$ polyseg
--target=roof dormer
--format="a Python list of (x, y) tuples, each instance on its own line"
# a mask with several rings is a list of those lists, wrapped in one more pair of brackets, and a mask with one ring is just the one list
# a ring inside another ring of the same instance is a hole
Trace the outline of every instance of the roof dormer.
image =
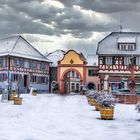
[(134, 37), (120, 37), (118, 40), (118, 50), (125, 51), (132, 51), (136, 50), (136, 38)]

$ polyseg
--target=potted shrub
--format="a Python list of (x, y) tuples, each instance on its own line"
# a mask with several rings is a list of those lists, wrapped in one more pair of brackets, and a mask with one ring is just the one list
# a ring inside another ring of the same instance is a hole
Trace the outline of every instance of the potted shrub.
[(9, 100), (13, 100), (16, 95), (16, 90), (11, 90), (11, 91), (8, 97)]
[(17, 95), (19, 96), (15, 97), (14, 98), (14, 104), (17, 105), (21, 105), (22, 103), (22, 96), (21, 98), (19, 92)]
[(100, 102), (101, 106), (100, 111), (101, 119), (113, 119), (114, 115), (114, 107), (117, 101), (116, 98), (114, 98), (112, 94), (102, 93), (100, 96)]
[(22, 97), (20, 97), (20, 92), (18, 87), (17, 94), (17, 95), (18, 96), (14, 97), (14, 105), (21, 105), (22, 103)]
[(86, 95), (88, 101), (88, 105), (89, 104), (93, 106), (95, 106), (95, 103), (96, 105), (95, 99), (97, 92), (93, 91), (89, 91)]
[(95, 94), (94, 98), (96, 103), (95, 105), (95, 109), (96, 111), (100, 111), (100, 109), (102, 106), (101, 102), (102, 104), (102, 93), (100, 92), (96, 94)]
[(38, 95), (37, 94), (37, 89), (33, 89), (32, 94), (34, 96)]

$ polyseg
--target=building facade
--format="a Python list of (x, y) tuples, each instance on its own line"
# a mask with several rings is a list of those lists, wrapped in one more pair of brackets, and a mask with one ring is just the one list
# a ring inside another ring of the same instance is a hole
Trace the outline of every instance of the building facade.
[(48, 91), (49, 89), (49, 60), (48, 60), (38, 51), (28, 42), (21, 36), (13, 36), (15, 37), (11, 37), (3, 39), (0, 40), (0, 89), (4, 89), (7, 88), (12, 90), (16, 90), (18, 86), (19, 89), (20, 87), (20, 92), (28, 92), (31, 87), (35, 88), (39, 91)]
[(98, 70), (99, 72), (98, 67), (98, 59), (97, 55), (88, 55), (86, 59), (87, 62), (86, 67), (86, 85), (87, 89), (92, 90), (94, 90), (99, 91), (100, 89), (100, 80), (98, 74)]
[(111, 90), (116, 90), (124, 88), (130, 88), (132, 80), (132, 73), (131, 69), (132, 61), (133, 58), (134, 66), (134, 75), (133, 79), (135, 84), (135, 90), (140, 90), (140, 43), (140, 33), (134, 32), (113, 32), (107, 36), (102, 40), (98, 43), (97, 51), (99, 67), (99, 74), (101, 86), (101, 90), (107, 91), (108, 92)]
[(59, 92), (62, 93), (79, 92), (82, 85), (86, 83), (86, 60), (84, 56), (80, 52), (80, 54), (73, 50), (69, 50), (69, 51), (65, 53), (63, 58), (59, 61), (58, 62), (58, 78)]

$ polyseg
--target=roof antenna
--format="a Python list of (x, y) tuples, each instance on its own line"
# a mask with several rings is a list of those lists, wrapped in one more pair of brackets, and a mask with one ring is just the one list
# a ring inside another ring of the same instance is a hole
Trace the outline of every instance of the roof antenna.
[(120, 14), (120, 18), (119, 29), (121, 33), (123, 28), (122, 26), (121, 13)]

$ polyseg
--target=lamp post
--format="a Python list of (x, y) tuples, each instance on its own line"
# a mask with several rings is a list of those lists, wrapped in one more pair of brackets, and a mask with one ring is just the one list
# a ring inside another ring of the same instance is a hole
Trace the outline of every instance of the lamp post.
[(134, 61), (134, 57), (132, 56), (133, 57), (129, 60), (131, 61), (130, 66), (131, 77), (130, 78), (130, 92), (131, 94), (135, 94), (135, 78), (134, 74), (135, 66)]

